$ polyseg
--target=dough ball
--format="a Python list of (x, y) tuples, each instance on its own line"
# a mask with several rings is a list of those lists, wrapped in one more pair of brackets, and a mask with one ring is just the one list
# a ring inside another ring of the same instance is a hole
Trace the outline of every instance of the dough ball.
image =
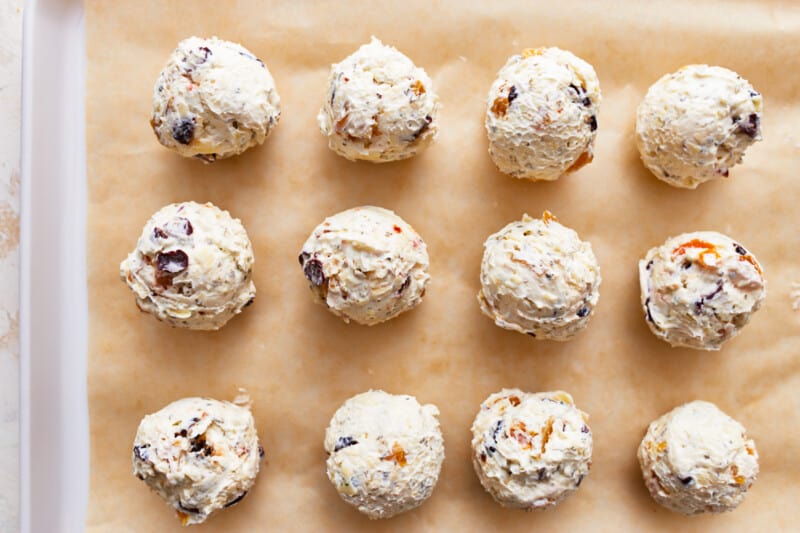
[(555, 180), (565, 173), (575, 171), (593, 160), (593, 148), (597, 127), (597, 116), (601, 99), (599, 82), (593, 67), (571, 53), (557, 48), (526, 49), (522, 54), (512, 56), (498, 74), (488, 94), (485, 124), (489, 142), (489, 154), (499, 170), (514, 177), (535, 180)]
[(729, 175), (729, 169), (741, 162), (748, 146), (761, 139), (762, 97), (749, 82), (730, 70), (720, 67), (704, 65), (690, 65), (664, 76), (650, 87), (644, 99), (637, 109), (636, 130), (637, 144), (643, 163), (656, 177), (673, 186), (694, 189), (701, 183)]
[(575, 231), (560, 224), (553, 215), (546, 211), (540, 221), (525, 215), (520, 222), (513, 222), (489, 237), (485, 243), (480, 275), (481, 289), (477, 296), (483, 313), (494, 320), (498, 326), (530, 335), (542, 339), (565, 341), (570, 339), (587, 325), (599, 298), (599, 288), (601, 281), (600, 269), (590, 244), (581, 240)]
[(241, 222), (210, 203), (185, 202), (166, 206), (154, 214), (145, 225), (136, 247), (120, 265), (120, 276), (134, 293), (140, 309), (173, 326), (199, 330), (217, 330), (254, 301), (256, 290), (251, 278), (254, 259), (251, 243)]
[(406, 56), (393, 47), (383, 44), (374, 36), (370, 43), (363, 46), (339, 63), (332, 65), (325, 102), (318, 115), (318, 123), (323, 134), (328, 137), (329, 147), (340, 155), (350, 160), (363, 160), (377, 162), (395, 161), (412, 157), (427, 147), (436, 137), (438, 130), (438, 113), (440, 105), (431, 80), (423, 69), (418, 67)]
[(761, 267), (755, 257), (742, 246), (725, 235), (710, 231), (700, 231), (669, 238), (663, 245), (651, 249), (639, 263), (641, 299), (647, 323), (654, 334), (672, 345), (704, 350), (718, 350), (724, 342), (735, 336), (761, 306), (766, 294), (766, 284)]
[(303, 246), (299, 261), (316, 300), (346, 322), (351, 320), (364, 325), (373, 325), (383, 322), (415, 307), (422, 301), (429, 278), (429, 259), (425, 243), (412, 227), (391, 211), (379, 207), (365, 206), (346, 210), (326, 219), (316, 228)]
[(592, 453), (592, 434), (587, 422), (589, 416), (576, 408), (570, 395), (560, 391), (536, 393), (527, 393), (517, 389), (504, 389), (489, 396), (482, 404), (472, 426), (472, 458), (474, 467), (482, 485), (501, 506), (527, 510), (540, 509), (555, 506), (577, 489), (590, 470)]
[(209, 39), (191, 37), (180, 42), (156, 81), (153, 97), (153, 110), (151, 124), (160, 143), (186, 157), (195, 157), (210, 162), (239, 154), (251, 147), (262, 144), (280, 118), (280, 100), (271, 75), (264, 63), (241, 45), (213, 37)]
[(710, 402), (695, 401), (676, 408), (651, 423), (638, 450), (638, 456), (646, 486), (657, 503), (673, 511), (689, 515), (707, 512), (717, 513), (732, 510), (741, 503), (759, 471), (758, 458), (754, 442), (748, 438), (744, 427)]
[(157, 412), (144, 417), (138, 428), (133, 447), (133, 473), (175, 509), (182, 525), (203, 523), (213, 512), (238, 503), (252, 487), (259, 470), (259, 464), (263, 451), (260, 446), (246, 397), (234, 403), (194, 397), (175, 401)]
[(444, 456), (444, 444), (437, 417), (440, 411), (433, 405), (420, 405), (414, 397), (371, 390), (348, 399), (335, 413), (326, 431), (324, 445), (327, 455), (327, 475), (342, 498), (372, 519), (387, 518), (418, 507), (430, 496), (437, 482)]

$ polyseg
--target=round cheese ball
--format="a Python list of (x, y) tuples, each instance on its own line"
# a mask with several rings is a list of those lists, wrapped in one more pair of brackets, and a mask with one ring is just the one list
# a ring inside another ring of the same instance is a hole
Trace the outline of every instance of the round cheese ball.
[(472, 426), (472, 462), (481, 484), (501, 506), (527, 510), (536, 510), (555, 506), (577, 489), (590, 470), (592, 453), (592, 434), (587, 422), (589, 416), (576, 408), (570, 395), (562, 391), (529, 393), (516, 389), (504, 389), (489, 396), (482, 404)]
[(663, 245), (651, 249), (639, 263), (641, 300), (646, 321), (654, 334), (672, 345), (703, 350), (719, 350), (723, 343), (733, 337), (749, 322), (751, 315), (759, 309), (766, 295), (766, 284), (760, 264), (744, 247), (723, 234), (709, 230), (682, 234), (668, 239)]
[(597, 127), (597, 116), (601, 99), (599, 82), (593, 67), (571, 53), (557, 48), (526, 49), (519, 55), (513, 55), (499, 72), (488, 94), (485, 124), (489, 142), (489, 154), (499, 170), (514, 177), (535, 180), (556, 180), (565, 173), (575, 171), (593, 160), (593, 148)]
[(160, 143), (186, 157), (195, 157), (209, 162), (239, 154), (251, 147), (262, 144), (280, 118), (280, 101), (272, 76), (263, 62), (241, 45), (213, 37), (209, 39), (191, 37), (180, 42), (155, 83), (151, 124)]
[(365, 206), (350, 209), (325, 219), (312, 233), (301, 249), (299, 261), (316, 301), (347, 322), (351, 320), (364, 325), (373, 325), (383, 322), (415, 307), (422, 301), (429, 278), (429, 259), (425, 243), (412, 227), (391, 211), (379, 207)]
[(753, 440), (748, 438), (744, 427), (710, 402), (695, 401), (678, 407), (651, 423), (638, 450), (638, 457), (645, 483), (651, 495), (657, 503), (673, 511), (689, 515), (707, 512), (717, 513), (732, 510), (741, 503), (759, 471), (758, 456)]
[(217, 330), (254, 301), (256, 290), (251, 278), (254, 259), (251, 243), (241, 222), (210, 203), (185, 202), (166, 206), (154, 214), (145, 225), (136, 247), (120, 265), (120, 276), (134, 293), (140, 309), (173, 326), (199, 330)]
[(704, 65), (690, 65), (664, 76), (651, 86), (637, 110), (636, 127), (637, 145), (644, 165), (660, 180), (677, 187), (694, 189), (701, 183), (728, 176), (731, 168), (742, 161), (746, 148), (761, 138), (762, 97), (749, 82), (734, 72), (721, 67)]
[(444, 444), (437, 417), (440, 411), (433, 405), (420, 405), (414, 397), (370, 390), (349, 399), (336, 411), (326, 431), (324, 445), (327, 455), (327, 474), (341, 498), (372, 519), (387, 518), (418, 507), (430, 496), (437, 482), (444, 456)]
[(375, 162), (395, 161), (412, 157), (427, 147), (437, 137), (439, 101), (430, 78), (423, 69), (418, 67), (406, 56), (393, 47), (382, 44), (376, 37), (339, 63), (332, 65), (325, 101), (318, 115), (318, 122), (322, 133), (328, 137), (329, 147), (340, 155), (350, 160), (363, 160)]
[(540, 221), (525, 215), (520, 222), (512, 222), (486, 240), (480, 273), (481, 289), (477, 296), (482, 312), (494, 320), (496, 325), (541, 339), (564, 341), (569, 340), (587, 325), (599, 298), (599, 288), (601, 281), (600, 268), (589, 243), (581, 240), (575, 231), (560, 224), (552, 214), (546, 211)]
[(236, 403), (193, 397), (175, 401), (157, 412), (144, 417), (137, 430), (133, 448), (133, 473), (175, 509), (182, 525), (203, 523), (212, 513), (240, 502), (254, 484), (263, 451), (259, 445), (252, 415), (246, 398), (237, 399)]

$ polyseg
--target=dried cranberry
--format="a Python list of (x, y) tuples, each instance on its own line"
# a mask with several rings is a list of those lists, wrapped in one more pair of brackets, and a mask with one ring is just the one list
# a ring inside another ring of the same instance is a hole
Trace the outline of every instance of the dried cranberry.
[(198, 508), (188, 507), (184, 505), (182, 501), (179, 500), (178, 505), (181, 510), (187, 513), (199, 513), (199, 509)]
[(342, 449), (358, 444), (358, 441), (351, 436), (346, 436), (344, 437), (339, 437), (335, 445), (334, 452), (337, 452)]
[(426, 115), (425, 119), (425, 123), (423, 125), (410, 135), (402, 139), (407, 142), (413, 142), (417, 140), (428, 128), (432, 121), (432, 117), (430, 115)]
[(247, 495), (247, 490), (240, 495), (223, 506), (226, 508), (230, 507), (238, 503)]
[(753, 113), (748, 116), (747, 122), (739, 120), (737, 126), (736, 132), (743, 133), (752, 139), (756, 137), (758, 133), (760, 125), (760, 118), (757, 114)]
[(511, 86), (510, 91), (509, 89), (508, 99), (509, 107), (513, 101), (518, 97), (518, 93), (515, 86)]
[(407, 289), (411, 282), (411, 275), (407, 276), (403, 283), (400, 287), (397, 292), (398, 295), (402, 295), (403, 292)]
[(597, 124), (597, 120), (595, 115), (592, 115), (589, 120), (588, 122), (590, 126), (590, 130), (593, 131), (597, 130), (598, 125)]
[(299, 262), (301, 266), (304, 266), (305, 262), (310, 258), (310, 254), (306, 252), (302, 252), (298, 257)]
[(194, 120), (190, 118), (185, 118), (172, 126), (172, 135), (175, 140), (181, 144), (187, 145), (192, 141), (194, 134)]
[(164, 230), (158, 227), (154, 227), (153, 234), (154, 238), (158, 238), (163, 239), (167, 238), (168, 236)]
[(306, 278), (315, 286), (321, 286), (325, 284), (327, 280), (324, 274), (322, 263), (316, 259), (308, 260), (303, 267), (303, 271)]
[(159, 253), (156, 259), (156, 266), (159, 271), (174, 275), (180, 273), (188, 268), (188, 257), (186, 253), (181, 250), (174, 250), (176, 251)]
[(165, 225), (165, 230), (173, 235), (184, 236), (193, 235), (193, 227), (191, 223), (187, 218), (182, 217), (178, 217), (168, 221)]
[(188, 256), (181, 250), (177, 250), (172, 252), (159, 253), (156, 258), (156, 282), (163, 287), (171, 286), (173, 277), (188, 268)]
[(133, 446), (133, 452), (135, 457), (141, 461), (147, 461), (147, 454), (143, 450), (149, 447), (149, 444), (144, 444), (140, 446)]

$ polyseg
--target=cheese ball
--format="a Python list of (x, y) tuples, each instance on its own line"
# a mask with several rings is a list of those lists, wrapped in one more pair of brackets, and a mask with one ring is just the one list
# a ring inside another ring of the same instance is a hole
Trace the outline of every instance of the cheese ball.
[(601, 279), (600, 268), (589, 243), (581, 240), (575, 231), (560, 224), (552, 214), (546, 211), (542, 219), (536, 220), (525, 214), (520, 222), (512, 222), (486, 240), (480, 273), (481, 289), (477, 296), (482, 312), (494, 320), (496, 325), (541, 339), (561, 341), (569, 340), (587, 325), (598, 302)]
[(576, 408), (570, 395), (562, 391), (529, 393), (516, 389), (504, 389), (489, 396), (482, 404), (472, 426), (472, 460), (475, 471), (482, 485), (501, 506), (527, 510), (540, 510), (557, 505), (577, 489), (590, 470), (592, 453), (592, 434), (587, 422), (589, 416)]
[(418, 507), (430, 496), (437, 482), (444, 457), (444, 444), (437, 417), (440, 411), (433, 405), (420, 405), (414, 397), (370, 390), (349, 399), (336, 411), (326, 431), (324, 445), (327, 455), (327, 474), (341, 498), (372, 519), (388, 518)]
[(513, 55), (499, 72), (488, 94), (485, 127), (488, 135), (490, 156), (500, 171), (513, 177), (534, 180), (555, 180), (564, 174), (578, 169), (592, 161), (601, 94), (598, 78), (592, 66), (569, 52), (555, 48), (526, 49), (519, 55)]
[(701, 183), (728, 176), (731, 168), (742, 161), (745, 151), (751, 144), (761, 140), (762, 97), (749, 82), (734, 72), (721, 67), (704, 65), (690, 65), (664, 76), (651, 86), (637, 110), (636, 125), (636, 141), (643, 163), (659, 179), (676, 187), (694, 189)]
[(182, 525), (200, 524), (216, 511), (233, 505), (242, 500), (254, 484), (263, 450), (259, 445), (252, 415), (246, 397), (237, 398), (236, 403), (193, 397), (175, 401), (157, 412), (144, 417), (137, 431), (133, 448), (133, 473), (175, 509)]
[(180, 42), (156, 81), (153, 96), (151, 124), (160, 144), (186, 157), (196, 157), (208, 163), (239, 154), (251, 147), (262, 144), (280, 118), (280, 101), (272, 76), (263, 62), (241, 45), (213, 37), (209, 39), (191, 37)]
[(351, 320), (362, 325), (373, 325), (383, 322), (415, 307), (422, 301), (429, 278), (429, 259), (425, 243), (411, 226), (391, 211), (378, 207), (364, 206), (347, 210), (325, 219), (312, 233), (303, 246), (298, 260), (308, 281), (316, 302), (324, 305), (333, 313), (347, 322)]
[(145, 225), (136, 247), (120, 265), (120, 277), (135, 294), (137, 304), (140, 309), (173, 326), (199, 330), (217, 330), (254, 301), (256, 290), (251, 278), (254, 258), (250, 241), (241, 222), (210, 203), (185, 202), (166, 206), (154, 214)]
[(723, 234), (711, 231), (698, 231), (669, 238), (663, 245), (651, 249), (639, 263), (641, 301), (647, 323), (654, 334), (671, 345), (702, 350), (719, 350), (722, 344), (738, 334), (760, 307), (766, 295), (766, 284), (760, 264), (744, 247)]
[(327, 137), (330, 149), (351, 161), (360, 160), (379, 162), (397, 161), (411, 157), (428, 147), (437, 136), (438, 126), (439, 99), (434, 90), (432, 81), (423, 69), (418, 67), (406, 56), (393, 47), (385, 45), (373, 36), (371, 42), (363, 46), (339, 63), (332, 65), (325, 101), (318, 115), (320, 131)]
[(657, 503), (675, 512), (691, 515), (707, 512), (718, 513), (732, 510), (741, 503), (759, 471), (758, 456), (753, 440), (748, 438), (744, 427), (710, 402), (695, 401), (678, 407), (651, 423), (638, 450), (638, 457), (645, 483), (651, 495)]

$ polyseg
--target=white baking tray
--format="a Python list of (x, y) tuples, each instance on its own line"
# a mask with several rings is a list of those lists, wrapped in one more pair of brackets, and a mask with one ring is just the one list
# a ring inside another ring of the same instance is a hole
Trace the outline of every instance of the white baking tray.
[(82, 0), (27, 0), (24, 15), (22, 90), (20, 273), (20, 515), (22, 532), (53, 533), (83, 531), (88, 494), (89, 464), (89, 442), (86, 386), (87, 306), (85, 252), (86, 183), (85, 124), (85, 38)]

